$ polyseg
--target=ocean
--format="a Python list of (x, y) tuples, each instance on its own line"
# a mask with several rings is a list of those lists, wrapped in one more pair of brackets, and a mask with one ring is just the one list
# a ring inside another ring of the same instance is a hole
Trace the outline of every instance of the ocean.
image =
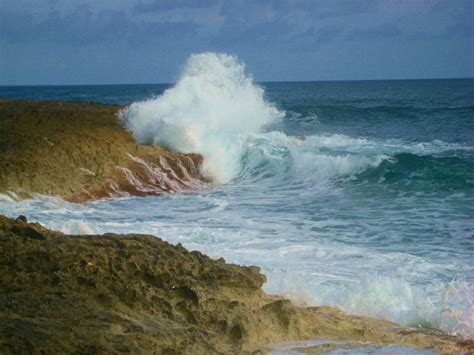
[(347, 312), (392, 320), (406, 325), (440, 329), (451, 334), (474, 337), (474, 79), (255, 83), (234, 57), (206, 54), (191, 57), (176, 84), (137, 85), (0, 87), (0, 97), (49, 100), (79, 100), (130, 106), (123, 112), (124, 122), (141, 143), (164, 145), (180, 152), (198, 152), (204, 156), (203, 174), (214, 181), (200, 190), (159, 196), (119, 198), (74, 205), (50, 196), (41, 196), (32, 200), (14, 201), (5, 197), (0, 202), (0, 213), (12, 217), (23, 215), (48, 227), (71, 233), (137, 232), (156, 235), (166, 240), (229, 262), (259, 266), (269, 279), (263, 288), (269, 293), (287, 296), (300, 305), (334, 305)]

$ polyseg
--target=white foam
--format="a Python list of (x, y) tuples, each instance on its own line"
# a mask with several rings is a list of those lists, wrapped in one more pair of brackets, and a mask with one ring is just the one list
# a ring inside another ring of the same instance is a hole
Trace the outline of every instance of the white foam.
[(245, 75), (244, 66), (233, 56), (217, 53), (193, 54), (186, 64), (182, 74), (175, 86), (167, 90), (160, 96), (146, 101), (134, 103), (120, 113), (128, 128), (134, 132), (138, 142), (145, 144), (160, 144), (178, 152), (189, 153), (200, 153), (205, 157), (201, 172), (219, 182), (227, 182), (238, 173), (240, 152), (239, 147), (235, 145), (238, 136), (258, 132), (266, 125), (283, 117), (283, 113), (279, 111), (271, 104), (264, 100), (264, 90), (255, 84), (250, 76)]
[(71, 221), (63, 223), (63, 224), (60, 229), (61, 232), (66, 234), (75, 235), (89, 235), (98, 234), (95, 230), (91, 225), (91, 224), (83, 220), (80, 220), (76, 221)]
[(7, 194), (0, 193), (0, 202), (13, 202), (18, 200), (17, 195), (13, 193), (9, 193), (13, 196), (10, 196)]

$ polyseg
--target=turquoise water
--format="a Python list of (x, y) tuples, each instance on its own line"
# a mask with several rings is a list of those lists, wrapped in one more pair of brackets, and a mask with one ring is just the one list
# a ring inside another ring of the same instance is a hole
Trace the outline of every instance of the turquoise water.
[[(220, 136), (221, 126), (203, 136), (201, 127), (195, 131), (213, 147), (212, 152), (197, 146), (213, 165), (209, 167), (209, 174), (218, 174), (220, 181), (200, 191), (157, 197), (114, 199), (73, 206), (50, 196), (19, 202), (5, 200), (0, 203), (0, 213), (15, 217), (20, 214), (51, 227), (72, 233), (97, 232), (140, 232), (157, 235), (169, 241), (236, 263), (258, 265), (269, 278), (264, 288), (269, 292), (285, 295), (302, 304), (337, 306), (349, 312), (394, 320), (409, 325), (440, 328), (448, 332), (473, 337), (474, 243), (474, 79), (454, 80), (262, 83), (264, 98), (282, 117), (264, 122), (259, 129), (233, 131)], [(0, 97), (19, 98), (83, 100), (126, 105), (161, 95), (171, 85), (118, 85), (112, 86), (27, 87), (0, 87)], [(241, 109), (227, 104), (198, 111), (208, 115), (218, 112), (217, 118), (233, 115), (233, 120), (223, 125), (249, 125), (236, 114)], [(162, 130), (153, 137), (173, 147), (179, 136), (161, 136)], [(189, 103), (176, 92), (172, 92), (173, 100), (184, 107)], [(159, 98), (155, 112), (163, 109)], [(302, 141), (293, 136), (305, 136)]]

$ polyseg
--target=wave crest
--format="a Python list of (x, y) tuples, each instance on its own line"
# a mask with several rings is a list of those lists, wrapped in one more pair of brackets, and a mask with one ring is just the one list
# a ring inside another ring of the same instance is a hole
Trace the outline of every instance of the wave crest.
[(134, 132), (139, 144), (160, 144), (172, 150), (184, 153), (200, 153), (204, 158), (202, 173), (220, 183), (227, 182), (237, 174), (240, 154), (234, 143), (237, 136), (260, 132), (264, 126), (282, 118), (285, 114), (264, 99), (264, 90), (253, 83), (252, 77), (245, 75), (244, 65), (233, 56), (217, 53), (193, 54), (187, 62), (180, 78), (175, 86), (165, 91), (162, 95), (146, 101), (134, 103), (120, 113), (128, 129)]
[[(134, 132), (138, 142), (144, 144), (158, 144), (180, 153), (199, 153), (204, 158), (200, 167), (202, 175), (218, 183), (226, 183), (231, 181), (252, 182), (273, 178), (281, 180), (303, 182), (309, 185), (340, 177), (351, 177), (369, 170), (362, 178), (378, 175), (387, 175), (387, 170), (392, 170), (395, 159), (403, 162), (404, 153), (417, 160), (426, 160), (423, 156), (442, 152), (467, 149), (459, 145), (436, 141), (421, 143), (402, 141), (394, 139), (374, 140), (363, 138), (353, 138), (340, 134), (310, 136), (297, 139), (280, 132), (264, 132), (266, 127), (281, 120), (286, 114), (264, 99), (264, 90), (253, 82), (252, 77), (245, 74), (245, 67), (236, 57), (219, 53), (193, 54), (188, 60), (177, 83), (161, 95), (145, 101), (137, 102), (122, 110), (120, 114), (128, 129)], [(409, 174), (414, 169), (405, 169)]]

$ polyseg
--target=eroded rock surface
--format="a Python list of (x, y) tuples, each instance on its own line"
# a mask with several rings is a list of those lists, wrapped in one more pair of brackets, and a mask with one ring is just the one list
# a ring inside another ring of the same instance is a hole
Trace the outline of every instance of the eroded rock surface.
[(202, 158), (195, 154), (177, 154), (158, 146), (148, 146), (136, 144), (133, 135), (122, 127), (117, 117), (117, 113), (121, 107), (91, 103), (52, 101), (0, 100), (0, 193), (21, 198), (30, 197), (36, 194), (57, 195), (74, 202), (81, 202), (108, 197), (131, 195), (139, 196), (160, 194), (166, 192), (175, 192), (200, 187), (205, 183), (199, 171)]
[(28, 223), (24, 217), (14, 220), (0, 216), (0, 353), (44, 352), (49, 353), (67, 352), (92, 353), (128, 352), (135, 353), (245, 353), (264, 350), (267, 345), (275, 342), (316, 338), (336, 339), (377, 344), (398, 344), (415, 347), (433, 347), (444, 352), (474, 351), (472, 342), (462, 342), (458, 339), (438, 333), (431, 333), (400, 327), (394, 323), (349, 315), (330, 307), (306, 308), (297, 307), (287, 300), (266, 294), (260, 289), (266, 278), (256, 267), (244, 267), (212, 259), (196, 251), (190, 252), (180, 246), (174, 246), (153, 236), (112, 234), (83, 236), (71, 236), (49, 230), (36, 223)]

